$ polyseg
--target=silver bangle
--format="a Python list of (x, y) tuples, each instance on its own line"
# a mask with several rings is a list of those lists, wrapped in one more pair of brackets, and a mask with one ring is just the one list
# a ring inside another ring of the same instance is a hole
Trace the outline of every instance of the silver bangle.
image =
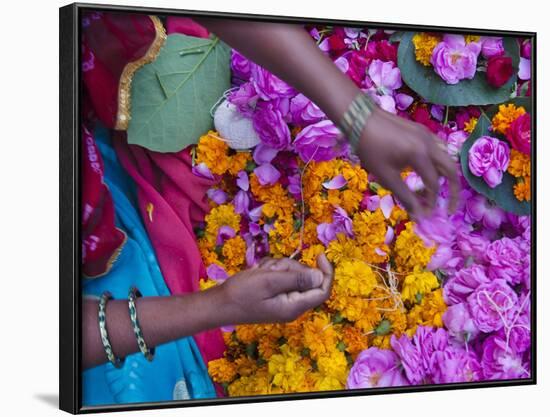
[(342, 117), (339, 124), (339, 127), (343, 133), (348, 139), (353, 149), (357, 150), (362, 132), (367, 120), (376, 106), (373, 100), (364, 92), (360, 92), (354, 99), (347, 110)]

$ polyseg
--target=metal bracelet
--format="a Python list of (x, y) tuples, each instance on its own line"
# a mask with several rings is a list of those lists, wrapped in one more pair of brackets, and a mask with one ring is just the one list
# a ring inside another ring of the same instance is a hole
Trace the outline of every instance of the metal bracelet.
[(141, 293), (139, 291), (136, 287), (131, 287), (129, 291), (128, 298), (128, 304), (130, 316), (131, 321), (135, 336), (140, 350), (148, 361), (152, 361), (154, 357), (154, 348), (150, 349), (148, 348), (144, 339), (137, 315), (137, 311), (135, 302), (138, 297), (141, 297)]
[(365, 93), (361, 91), (354, 99), (340, 121), (339, 126), (343, 133), (348, 139), (354, 150), (357, 150), (362, 132), (367, 120), (376, 106), (370, 97)]
[(119, 358), (114, 355), (111, 344), (109, 339), (107, 330), (106, 325), (106, 309), (107, 301), (113, 298), (110, 292), (106, 291), (102, 295), (99, 302), (98, 317), (99, 327), (101, 339), (106, 355), (109, 361), (117, 368), (121, 368), (125, 360)]

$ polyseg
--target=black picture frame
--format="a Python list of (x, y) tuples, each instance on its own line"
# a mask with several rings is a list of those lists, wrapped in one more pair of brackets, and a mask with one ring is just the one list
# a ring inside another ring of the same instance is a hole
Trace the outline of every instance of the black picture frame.
[(60, 132), (60, 176), (59, 180), (60, 192), (59, 208), (60, 212), (59, 303), (59, 408), (72, 414), (198, 406), (288, 400), (358, 396), (385, 394), (526, 385), (537, 384), (537, 333), (536, 238), (537, 176), (533, 175), (531, 185), (532, 202), (531, 249), (531, 356), (532, 366), (531, 377), (527, 379), (501, 380), (464, 383), (366, 389), (257, 396), (124, 404), (87, 407), (82, 407), (81, 364), (81, 308), (82, 302), (80, 280), (81, 273), (80, 208), (80, 135), (81, 87), (80, 54), (81, 14), (85, 11), (121, 12), (163, 15), (203, 16), (272, 22), (299, 23), (312, 23), (330, 25), (367, 26), (398, 30), (414, 30), (522, 37), (530, 38), (535, 52), (532, 56), (532, 156), (532, 173), (537, 173), (536, 144), (537, 84), (536, 67), (537, 33), (518, 31), (373, 22), (358, 20), (342, 20), (189, 10), (163, 8), (74, 3), (59, 8), (60, 106), (59, 122)]

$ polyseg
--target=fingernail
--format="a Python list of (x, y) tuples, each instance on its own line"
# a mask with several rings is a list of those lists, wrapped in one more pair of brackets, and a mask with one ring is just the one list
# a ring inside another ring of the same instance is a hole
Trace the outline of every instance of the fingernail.
[(322, 284), (323, 280), (323, 276), (321, 271), (317, 269), (312, 270), (312, 272), (313, 275), (312, 278), (313, 287), (318, 287)]

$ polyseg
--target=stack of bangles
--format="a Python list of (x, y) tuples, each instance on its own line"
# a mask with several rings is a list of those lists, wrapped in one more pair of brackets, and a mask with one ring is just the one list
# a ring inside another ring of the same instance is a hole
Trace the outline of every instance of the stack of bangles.
[[(107, 358), (116, 368), (120, 368), (124, 364), (124, 359), (121, 359), (115, 356), (109, 339), (106, 324), (106, 307), (108, 300), (113, 298), (110, 292), (106, 291), (101, 295), (99, 303), (98, 315), (99, 327), (102, 342)], [(128, 303), (129, 313), (134, 333), (140, 350), (147, 359), (148, 361), (152, 361), (154, 356), (154, 348), (150, 349), (146, 345), (137, 315), (136, 299), (142, 295), (137, 288), (131, 286), (128, 296)]]
[(342, 132), (348, 139), (354, 151), (357, 151), (362, 132), (367, 120), (372, 113), (376, 106), (372, 99), (364, 92), (360, 92), (354, 99), (342, 117), (338, 126)]

